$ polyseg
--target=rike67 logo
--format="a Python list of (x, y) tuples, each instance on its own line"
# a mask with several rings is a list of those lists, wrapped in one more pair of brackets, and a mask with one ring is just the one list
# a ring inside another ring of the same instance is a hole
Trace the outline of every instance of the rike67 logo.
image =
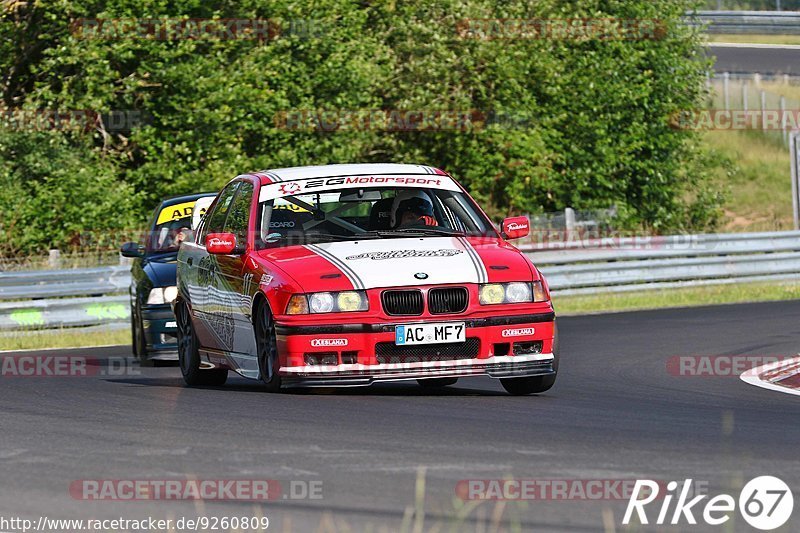
[[(655, 521), (657, 525), (697, 524), (696, 512), (705, 523), (714, 526), (721, 525), (729, 521), (736, 508), (737, 503), (733, 496), (726, 494), (720, 494), (701, 504), (709, 496), (705, 494), (688, 499), (692, 493), (692, 479), (686, 479), (681, 487), (675, 480), (668, 483), (664, 494), (659, 493), (663, 485), (651, 480), (637, 480), (625, 512), (622, 523), (626, 525), (630, 524), (632, 516), (636, 513), (640, 524), (648, 525), (653, 516), (648, 517), (646, 506), (657, 500), (661, 500), (661, 506)], [(760, 530), (773, 530), (785, 524), (791, 516), (793, 509), (793, 495), (788, 485), (778, 478), (771, 476), (760, 476), (749, 481), (740, 492), (738, 500), (739, 513), (749, 525)], [(676, 497), (675, 509), (670, 509)]]

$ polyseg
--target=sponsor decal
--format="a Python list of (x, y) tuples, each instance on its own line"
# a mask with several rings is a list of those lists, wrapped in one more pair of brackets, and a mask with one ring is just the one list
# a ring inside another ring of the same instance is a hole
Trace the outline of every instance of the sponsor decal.
[(368, 258), (372, 260), (401, 259), (405, 258), (426, 257), (451, 257), (463, 253), (463, 250), (451, 249), (440, 249), (438, 250), (397, 250), (381, 252), (369, 252), (355, 255), (347, 256), (346, 260), (355, 260)]
[(160, 212), (156, 222), (157, 225), (176, 220), (191, 217), (193, 213), (193, 209), (196, 202), (192, 201), (166, 207)]
[(526, 336), (535, 334), (535, 328), (519, 328), (515, 329), (506, 329), (501, 332), (501, 336), (503, 337)]
[(300, 184), (296, 182), (289, 182), (291, 183), (280, 184), (279, 189), (280, 193), (284, 195), (290, 195), (295, 194), (301, 190)]
[(260, 280), (260, 285), (270, 285), (272, 282), (274, 278), (272, 275), (267, 274), (263, 274)]
[(459, 190), (458, 186), (447, 176), (431, 175), (386, 175), (384, 176), (345, 176), (326, 178), (313, 178), (300, 181), (287, 182), (278, 184), (272, 184), (262, 187), (259, 198), (264, 201), (302, 193), (310, 193), (337, 188), (351, 188), (382, 185), (389, 186), (423, 188), (427, 187), (431, 188), (455, 191)]
[(324, 347), (347, 346), (348, 344), (348, 339), (314, 339), (310, 342), (312, 347)]
[(220, 238), (218, 237), (214, 237), (208, 240), (208, 245), (211, 246), (233, 246), (233, 242), (229, 240)]
[(523, 230), (528, 228), (528, 224), (526, 223), (512, 222), (513, 223), (509, 223), (507, 227), (508, 231), (512, 231)]
[(269, 225), (270, 228), (294, 228), (296, 224), (294, 221), (282, 221), (280, 222), (270, 222)]
[(310, 211), (298, 205), (287, 203), (284, 199), (283, 203), (278, 203), (277, 199), (273, 207), (273, 210), (286, 210), (291, 211), (296, 213), (300, 213), (302, 212), (306, 213), (310, 212)]

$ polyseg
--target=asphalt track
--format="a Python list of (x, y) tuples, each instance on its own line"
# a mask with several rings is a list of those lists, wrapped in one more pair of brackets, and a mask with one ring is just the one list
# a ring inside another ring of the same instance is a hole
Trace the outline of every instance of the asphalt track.
[[(236, 377), (222, 388), (184, 389), (178, 368), (131, 368), (128, 375), (105, 375), (104, 358), (128, 354), (128, 347), (60, 351), (59, 355), (100, 357), (95, 377), (0, 377), (0, 517), (53, 518), (175, 518), (197, 516), (269, 516), (273, 531), (400, 531), (404, 515), (414, 506), (417, 479), (424, 479), (424, 529), (448, 526), (459, 532), (519, 524), (522, 531), (619, 531), (626, 501), (568, 501), (482, 502), (461, 509), (467, 517), (450, 523), (460, 505), (455, 490), (459, 480), (504, 478), (577, 480), (610, 479), (700, 480), (711, 494), (737, 494), (743, 482), (760, 475), (778, 475), (793, 488), (795, 501), (800, 503), (799, 416), (800, 398), (747, 385), (736, 377), (675, 376), (666, 370), (672, 356), (749, 354), (794, 355), (800, 345), (800, 302), (781, 302), (561, 318), (562, 358), (559, 380), (549, 393), (531, 397), (510, 397), (490, 378), (462, 379), (456, 387), (429, 393), (413, 384), (306, 393), (268, 394), (251, 382)], [(243, 502), (86, 501), (69, 496), (70, 483), (83, 479), (174, 479), (188, 477), (203, 479), (315, 480), (323, 482), (322, 500), (281, 500), (259, 504)], [(725, 531), (750, 531), (738, 513)], [(668, 531), (721, 530), (683, 524)], [(798, 510), (784, 531), (799, 529)]]
[(738, 73), (756, 73), (776, 75), (788, 74), (794, 76), (800, 75), (800, 46), (774, 47), (767, 47), (755, 45), (744, 45), (727, 46), (711, 43), (710, 48), (710, 54), (716, 58), (714, 68), (717, 73), (727, 72)]

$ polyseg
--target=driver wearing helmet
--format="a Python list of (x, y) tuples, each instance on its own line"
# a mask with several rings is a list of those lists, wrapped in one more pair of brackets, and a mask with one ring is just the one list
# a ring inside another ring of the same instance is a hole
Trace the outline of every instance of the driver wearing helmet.
[(434, 215), (433, 206), (428, 197), (423, 197), (423, 192), (398, 201), (394, 214), (395, 227), (402, 228), (413, 226), (437, 226), (438, 223)]

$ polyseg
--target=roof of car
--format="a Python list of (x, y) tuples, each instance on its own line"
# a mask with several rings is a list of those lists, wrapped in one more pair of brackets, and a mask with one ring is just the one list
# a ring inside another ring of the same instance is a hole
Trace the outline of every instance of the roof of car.
[(363, 163), (361, 164), (341, 164), (314, 166), (292, 167), (265, 170), (252, 173), (262, 179), (262, 183), (274, 183), (284, 181), (299, 180), (311, 178), (321, 178), (343, 176), (370, 175), (390, 175), (394, 174), (411, 175), (447, 175), (444, 171), (430, 166), (407, 164), (383, 163)]
[(173, 196), (163, 199), (159, 205), (160, 208), (166, 207), (177, 204), (189, 201), (196, 200), (202, 197), (215, 197), (217, 194), (217, 192), (207, 192), (203, 193), (198, 193), (186, 195), (181, 195)]

